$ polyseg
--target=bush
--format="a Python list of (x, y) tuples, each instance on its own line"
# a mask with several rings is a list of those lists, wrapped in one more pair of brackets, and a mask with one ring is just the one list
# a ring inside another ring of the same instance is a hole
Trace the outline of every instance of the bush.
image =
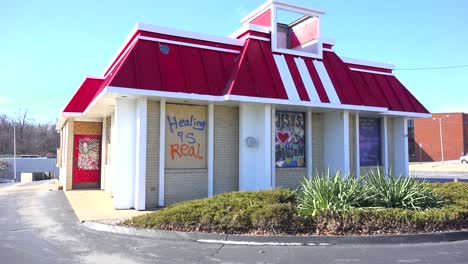
[(240, 233), (251, 232), (255, 230), (274, 230), (278, 232), (289, 230), (295, 225), (289, 227), (296, 212), (296, 197), (294, 193), (288, 190), (282, 189), (276, 189), (271, 191), (249, 192), (236, 192), (221, 194), (208, 198), (189, 201), (176, 204), (167, 207), (153, 213), (136, 217), (123, 222), (123, 224), (147, 228), (152, 228), (172, 230), (197, 231), (231, 233)]
[(289, 203), (287, 204), (270, 204), (253, 212), (251, 216), (252, 225), (255, 230), (269, 230), (273, 233), (289, 233), (297, 228), (294, 217), (295, 219), (296, 212), (294, 206)]
[(419, 210), (439, 207), (442, 205), (443, 199), (437, 195), (423, 183), (419, 182), (413, 178), (391, 175), (385, 176), (381, 169), (373, 169), (368, 172), (368, 174), (363, 177), (361, 185), (366, 196), (366, 202), (368, 206), (375, 207), (396, 208), (415, 209)]
[[(256, 192), (236, 192), (217, 195), (213, 197), (179, 203), (146, 215), (140, 216), (127, 220), (123, 224), (139, 227), (185, 231), (195, 231), (224, 233), (299, 234), (353, 235), (386, 234), (442, 231), (468, 229), (468, 183), (422, 184), (422, 186), (445, 200), (443, 207), (420, 210), (393, 208), (356, 208), (355, 199), (347, 199), (356, 193), (348, 190), (355, 188), (355, 185), (347, 185), (345, 180), (336, 174), (332, 176), (328, 174), (321, 177), (325, 182), (316, 182), (316, 186), (333, 186), (332, 190), (350, 191), (347, 195), (340, 195), (341, 199), (330, 198), (324, 199), (341, 205), (327, 207), (336, 209), (317, 210), (314, 214), (300, 214), (296, 208), (301, 208), (295, 201), (300, 199), (300, 192), (292, 192), (284, 189)], [(343, 206), (343, 204), (354, 204), (351, 206)]]
[(346, 178), (342, 178), (338, 170), (334, 175), (330, 175), (330, 171), (326, 172), (321, 174), (317, 174), (310, 180), (305, 179), (301, 184), (302, 186), (298, 193), (298, 211), (301, 216), (314, 216), (322, 211), (339, 211), (361, 206), (364, 200), (363, 191), (358, 180), (353, 175)]

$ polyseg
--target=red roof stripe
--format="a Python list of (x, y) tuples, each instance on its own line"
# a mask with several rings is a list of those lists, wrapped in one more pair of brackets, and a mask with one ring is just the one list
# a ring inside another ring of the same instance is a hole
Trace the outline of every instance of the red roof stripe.
[(330, 103), (330, 101), (324, 87), (316, 70), (313, 64), (312, 59), (308, 58), (303, 58), (303, 59), (310, 74), (312, 78), (314, 85), (322, 103)]
[(354, 104), (359, 105), (364, 105), (375, 106), (377, 105), (373, 104), (373, 99), (368, 92), (368, 88), (366, 83), (362, 76), (356, 72), (354, 73), (349, 71), (348, 73), (350, 78), (350, 83), (349, 81), (348, 86), (353, 88), (356, 95), (357, 96), (359, 96), (359, 101), (355, 101)]
[(403, 111), (404, 109), (398, 97), (391, 87), (385, 75), (377, 75), (376, 73), (375, 78), (378, 84), (386, 94), (387, 96), (388, 108), (397, 111)]
[[(361, 100), (360, 99), (359, 95), (352, 86), (345, 84), (353, 83), (349, 81), (349, 76), (347, 72), (347, 69), (344, 64), (338, 56), (333, 52), (323, 52), (323, 59), (325, 67), (329, 75), (334, 87), (337, 94), (342, 104), (359, 104)], [(346, 88), (350, 92), (344, 92)]]
[(105, 81), (103, 79), (87, 78), (83, 82), (79, 88), (75, 93), (72, 98), (66, 106), (62, 112), (73, 112), (80, 113), (84, 112), (91, 101), (99, 89), (100, 85)]
[(268, 44), (266, 42), (253, 39), (246, 40), (246, 45), (241, 53), (239, 61), (235, 70), (232, 76), (232, 81), (229, 87), (228, 94), (236, 95), (283, 99), (288, 99), (285, 89), (282, 83), (275, 65), (274, 59)]
[(387, 93), (383, 91), (382, 90), (382, 89), (378, 84), (375, 78), (374, 79), (375, 74), (366, 73), (362, 72), (357, 72), (358, 74), (362, 76), (367, 85), (368, 88), (369, 86), (368, 92), (373, 95), (373, 101), (375, 106), (385, 106), (389, 105), (389, 103), (387, 99)]
[(257, 41), (260, 43), (261, 50), (264, 57), (266, 61), (266, 66), (268, 67), (269, 71), (269, 76), (272, 78), (274, 87), (275, 87), (276, 93), (276, 98), (285, 99), (289, 98), (287, 96), (286, 90), (282, 81), (274, 59), (273, 54), (271, 50), (270, 42), (261, 41)]
[(294, 60), (294, 57), (290, 55), (284, 55), (285, 59), (292, 77), (301, 101), (311, 101), (309, 97), (306, 89), (301, 76)]
[(405, 111), (412, 112), (414, 111), (414, 109), (410, 101), (406, 98), (407, 96), (406, 92), (404, 90), (406, 89), (401, 89), (401, 87), (396, 79), (397, 78), (391, 78), (391, 76), (385, 76), (391, 87), (395, 93), (398, 98), (400, 98), (400, 102), (401, 102)]

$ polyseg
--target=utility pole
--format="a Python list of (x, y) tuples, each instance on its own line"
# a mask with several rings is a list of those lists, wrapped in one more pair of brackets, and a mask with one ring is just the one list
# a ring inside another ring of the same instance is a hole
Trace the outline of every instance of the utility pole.
[(442, 126), (441, 124), (442, 118), (439, 118), (439, 124), (440, 136), (441, 152), (442, 164), (444, 164), (444, 157), (443, 142), (442, 130)]
[(14, 133), (14, 159), (13, 157), (14, 163), (14, 182), (16, 182), (17, 175), (16, 174), (17, 170), (16, 169), (16, 127), (17, 126), (13, 125)]
[[(439, 118), (431, 118), (434, 120), (438, 119), (439, 123), (439, 128), (440, 142), (441, 154), (442, 164), (444, 164), (444, 156), (443, 141), (442, 122), (441, 122), (443, 117)], [(450, 115), (446, 115), (445, 117), (450, 117)]]

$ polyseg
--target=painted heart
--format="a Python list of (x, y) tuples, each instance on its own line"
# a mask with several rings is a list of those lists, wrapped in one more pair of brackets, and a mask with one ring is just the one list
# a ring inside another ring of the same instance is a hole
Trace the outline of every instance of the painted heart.
[(281, 132), (281, 131), (277, 133), (277, 137), (281, 142), (282, 144), (286, 143), (290, 136), (290, 133), (288, 132)]

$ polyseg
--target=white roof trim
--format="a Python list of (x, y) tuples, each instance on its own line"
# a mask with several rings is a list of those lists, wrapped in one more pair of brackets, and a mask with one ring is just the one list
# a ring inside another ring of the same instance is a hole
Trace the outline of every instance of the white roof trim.
[(334, 46), (335, 44), (335, 39), (329, 38), (321, 38), (323, 44), (326, 44)]
[(331, 109), (338, 109), (373, 112), (382, 113), (387, 111), (388, 109), (384, 107), (379, 107), (361, 106), (342, 104), (336, 104), (305, 101), (294, 101), (286, 99), (282, 99), (266, 98), (246, 96), (233, 95), (217, 96), (196, 94), (192, 94), (172, 92), (167, 92), (123, 87), (109, 86), (103, 90), (103, 93), (111, 93), (144, 96), (179, 99), (194, 100), (217, 102), (232, 101), (258, 103), (275, 104), (297, 106), (313, 107)]
[(103, 77), (107, 71), (110, 71), (110, 68), (111, 66), (118, 57), (119, 55), (124, 49), (126, 45), (138, 30), (138, 24), (135, 24), (131, 31), (127, 36), (125, 39), (125, 40), (114, 54), (111, 59), (108, 63), (106, 67), (104, 69), (102, 73)]
[(300, 97), (298, 94), (298, 92), (286, 61), (283, 55), (274, 54), (274, 59), (282, 81), (286, 91), (289, 100), (296, 101), (301, 101)]
[(79, 112), (64, 112), (63, 111), (62, 116), (67, 117), (76, 117), (83, 116), (83, 113)]
[(199, 40), (203, 40), (207, 41), (214, 42), (231, 45), (240, 46), (244, 46), (244, 41), (228, 37), (212, 35), (183, 30), (153, 25), (150, 24), (138, 23), (137, 26), (139, 30), (151, 32), (158, 33), (187, 38)]
[(376, 71), (371, 70), (367, 70), (363, 69), (350, 67), (349, 69), (353, 71), (356, 71), (368, 73), (384, 75), (391, 76), (395, 76), (392, 73)]
[(266, 41), (268, 42), (271, 40), (268, 38), (260, 37), (256, 36), (248, 35), (250, 36), (245, 35), (247, 36), (244, 36), (238, 39), (246, 40), (247, 39), (254, 39), (262, 41)]
[(91, 79), (99, 79), (103, 80), (106, 78), (102, 76), (96, 76), (86, 75), (86, 78)]
[(236, 53), (237, 54), (241, 52), (237, 50), (236, 50), (220, 48), (211, 46), (196, 44), (191, 43), (187, 42), (183, 42), (170, 40), (158, 38), (143, 36), (139, 36), (138, 39), (150, 41), (166, 43), (171, 44), (193, 47), (197, 48), (206, 49), (224, 52), (232, 53)]
[(253, 31), (267, 34), (270, 33), (270, 28), (268, 27), (257, 25), (251, 24), (248, 24), (244, 25), (240, 28), (229, 35), (228, 37), (232, 38), (236, 38), (242, 34), (248, 31)]
[(209, 41), (231, 45), (243, 46), (245, 41), (232, 38), (221, 36), (212, 35), (183, 30), (165, 27), (142, 23), (137, 23), (132, 29), (130, 33), (127, 36), (125, 40), (121, 45), (103, 71), (102, 75), (104, 76), (106, 72), (111, 70), (110, 68), (112, 64), (116, 61), (118, 56), (122, 53), (125, 47), (130, 40), (135, 34), (139, 30), (170, 35), (173, 36), (183, 37), (192, 39)]
[(299, 72), (309, 98), (312, 102), (321, 102), (320, 98), (316, 90), (316, 88), (310, 75), (303, 59), (299, 57), (295, 57), (294, 59)]
[(313, 60), (313, 63), (316, 69), (323, 86), (328, 97), (331, 103), (336, 104), (341, 104), (341, 102), (334, 86), (322, 61)]
[(251, 21), (272, 7), (275, 7), (288, 10), (290, 11), (302, 13), (315, 16), (319, 16), (323, 14), (325, 14), (325, 12), (321, 10), (313, 9), (297, 5), (282, 1), (274, 0), (269, 0), (240, 20), (240, 22), (244, 24), (249, 22)]
[[(104, 75), (102, 76), (107, 76), (106, 73), (107, 72), (108, 74), (118, 65), (119, 61), (123, 59), (125, 55), (129, 50), (131, 48), (132, 48), (138, 39), (138, 37), (136, 37), (127, 47), (124, 51), (123, 48), (123, 47), (116, 53), (115, 58), (113, 58), (109, 64), (105, 69), (102, 74)], [(121, 54), (121, 56), (120, 57), (117, 55)], [(125, 42), (124, 44), (126, 44)]]
[(417, 113), (413, 112), (395, 111), (390, 110), (383, 113), (382, 113), (383, 115), (394, 116), (400, 116), (418, 118), (428, 118), (432, 117), (432, 114), (428, 113)]
[(372, 67), (388, 69), (392, 70), (395, 69), (395, 65), (391, 64), (377, 62), (365, 60), (356, 59), (345, 57), (340, 57), (345, 63), (352, 64), (367, 66)]

